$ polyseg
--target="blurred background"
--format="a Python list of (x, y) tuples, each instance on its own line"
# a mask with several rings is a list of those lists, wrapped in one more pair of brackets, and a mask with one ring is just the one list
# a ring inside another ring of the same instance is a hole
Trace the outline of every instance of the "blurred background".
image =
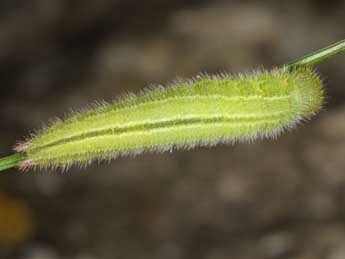
[[(93, 165), (84, 170), (74, 168), (67, 173), (53, 172), (20, 172), (14, 169), (0, 174), (0, 258), (39, 259), (110, 259), (114, 258), (167, 259), (261, 259), (286, 258), (309, 259), (345, 259), (345, 59), (344, 54), (316, 66), (326, 84), (327, 100), (324, 110), (311, 121), (275, 140), (258, 141), (252, 144), (239, 144), (208, 149), (202, 148), (187, 152), (141, 155), (134, 159), (122, 158), (107, 164)], [(238, 1), (204, 0), (100, 0), (96, 1), (68, 0), (0, 0), (0, 156), (10, 155), (13, 144), (54, 117), (62, 117), (71, 110), (81, 108), (95, 100), (110, 100), (126, 92), (136, 92), (152, 83), (167, 84), (178, 77), (189, 78), (200, 72), (248, 72), (261, 66), (268, 68), (285, 63), (312, 51), (345, 38), (345, 0)]]

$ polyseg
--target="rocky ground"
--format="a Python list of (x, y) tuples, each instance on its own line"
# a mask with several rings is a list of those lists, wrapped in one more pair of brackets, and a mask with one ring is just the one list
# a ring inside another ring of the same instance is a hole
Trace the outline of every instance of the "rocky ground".
[[(0, 174), (0, 258), (49, 259), (66, 258), (71, 259), (154, 258), (257, 259), (293, 258), (300, 259), (345, 259), (345, 90), (344, 56), (339, 56), (316, 67), (326, 82), (327, 101), (324, 110), (311, 121), (275, 140), (164, 154), (145, 154), (134, 159), (122, 158), (108, 164), (94, 165), (84, 170), (74, 168), (67, 173), (47, 172), (20, 172), (13, 170)], [(166, 84), (179, 77), (190, 78), (200, 72), (249, 72), (261, 66), (269, 68), (283, 63), (344, 38), (345, 14), (345, 1), (221, 1), (101, 0), (97, 1), (33, 0), (2, 0), (0, 4), (0, 77), (1, 81), (0, 104), (0, 156), (8, 155), (14, 142), (55, 116), (62, 117), (72, 109), (78, 109), (95, 100), (109, 100), (126, 92), (135, 92), (151, 83)]]

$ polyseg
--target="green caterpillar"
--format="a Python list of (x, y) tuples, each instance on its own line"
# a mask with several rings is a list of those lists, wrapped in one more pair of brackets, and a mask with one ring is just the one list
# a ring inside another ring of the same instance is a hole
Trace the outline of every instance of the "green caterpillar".
[(138, 95), (129, 95), (111, 104), (105, 104), (74, 115), (64, 120), (59, 120), (24, 142), (16, 145), (14, 149), (18, 152), (25, 152), (25, 158), (18, 164), (21, 169), (56, 167), (67, 169), (73, 164), (86, 165), (94, 160), (109, 159), (126, 155), (133, 156), (146, 151), (155, 151), (162, 152), (174, 149), (191, 149), (197, 146), (211, 146), (221, 143), (232, 143), (238, 141), (268, 137), (273, 138), (302, 121), (317, 113), (322, 105), (324, 96), (321, 79), (312, 69), (305, 67), (290, 70), (283, 68), (270, 71), (260, 71), (253, 74), (235, 77), (225, 74), (209, 76), (203, 75), (188, 81), (179, 81), (167, 88), (157, 87), (143, 92)]

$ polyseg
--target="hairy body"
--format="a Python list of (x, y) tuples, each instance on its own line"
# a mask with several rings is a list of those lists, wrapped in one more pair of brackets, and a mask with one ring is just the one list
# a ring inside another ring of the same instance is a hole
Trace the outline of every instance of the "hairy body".
[(105, 104), (71, 116), (64, 120), (59, 120), (24, 142), (17, 145), (14, 150), (26, 153), (26, 157), (19, 166), (23, 169), (35, 167), (61, 167), (65, 169), (74, 164), (85, 165), (96, 159), (107, 159), (125, 155), (134, 155), (146, 151), (163, 151), (175, 149), (189, 149), (199, 146), (210, 146), (220, 143), (234, 142), (240, 140), (252, 140), (258, 137), (275, 137), (286, 129), (294, 127), (297, 123), (313, 115), (321, 108), (323, 100), (322, 83), (317, 74), (308, 68), (300, 68), (290, 72), (284, 69), (275, 69), (271, 71), (260, 71), (252, 74), (235, 77), (227, 75), (200, 76), (193, 80), (177, 82), (166, 88), (160, 87), (149, 89), (137, 95), (129, 95), (111, 104)]

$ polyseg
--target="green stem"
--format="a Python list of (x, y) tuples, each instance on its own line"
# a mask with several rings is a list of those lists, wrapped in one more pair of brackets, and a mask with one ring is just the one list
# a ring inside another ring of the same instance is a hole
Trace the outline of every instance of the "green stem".
[(12, 168), (18, 166), (19, 162), (20, 162), (24, 159), (26, 155), (23, 153), (19, 153), (17, 154), (16, 154), (2, 158), (0, 160), (0, 171), (1, 171)]
[(345, 52), (345, 39), (344, 39), (324, 48), (323, 48), (312, 53), (295, 60), (285, 65), (286, 68), (290, 70), (301, 66), (309, 66), (317, 64), (327, 59), (343, 52)]

